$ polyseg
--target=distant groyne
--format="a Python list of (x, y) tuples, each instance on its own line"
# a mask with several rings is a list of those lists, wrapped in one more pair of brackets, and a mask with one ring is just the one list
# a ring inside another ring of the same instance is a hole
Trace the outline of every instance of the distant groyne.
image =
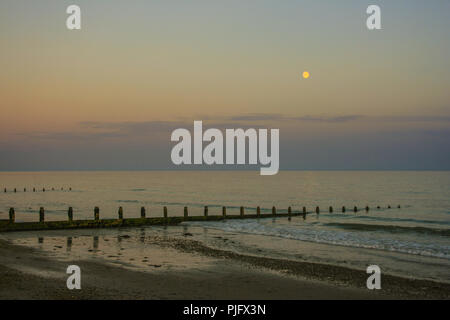
[[(32, 188), (28, 189), (33, 191), (31, 192), (39, 192), (40, 190), (43, 192), (50, 191), (48, 190), (55, 191), (59, 190), (62, 191), (72, 191), (72, 188), (70, 187), (65, 189), (64, 187), (56, 188), (55, 187), (49, 188), (42, 187), (42, 189), (41, 189), (34, 187)], [(9, 190), (5, 187), (4, 189), (3, 187), (3, 192), (6, 193), (10, 192), (11, 193), (16, 193), (20, 192), (21, 189), (14, 188), (10, 190)], [(23, 192), (27, 192), (27, 188), (25, 186), (23, 189)]]

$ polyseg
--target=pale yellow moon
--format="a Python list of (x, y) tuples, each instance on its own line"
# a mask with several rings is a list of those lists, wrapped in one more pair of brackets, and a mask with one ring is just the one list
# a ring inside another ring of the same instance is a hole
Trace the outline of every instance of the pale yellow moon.
[(302, 75), (304, 79), (308, 79), (310, 77), (310, 73), (308, 71), (304, 71), (302, 74)]

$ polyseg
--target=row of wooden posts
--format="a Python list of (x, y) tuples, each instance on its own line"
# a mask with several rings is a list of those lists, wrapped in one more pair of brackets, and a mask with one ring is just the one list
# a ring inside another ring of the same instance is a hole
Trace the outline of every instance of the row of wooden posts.
[[(9, 221), (14, 224), (15, 221), (15, 209), (11, 207), (9, 211)], [(45, 222), (45, 212), (44, 207), (40, 207), (39, 214), (39, 222)], [(94, 220), (99, 222), (100, 218), (100, 211), (99, 207), (94, 207)], [(73, 208), (69, 206), (68, 211), (68, 221), (71, 222), (73, 221)], [(123, 221), (123, 208), (119, 206), (118, 213), (118, 219)], [(168, 219), (168, 209), (165, 205), (163, 208), (163, 217)], [(146, 218), (146, 211), (145, 207), (141, 207), (141, 218)], [(188, 216), (188, 208), (186, 205), (184, 208), (184, 217), (187, 218)], [(222, 216), (225, 217), (227, 208), (224, 205), (222, 208)], [(240, 216), (244, 218), (244, 208), (242, 205), (240, 208)], [(208, 215), (208, 206), (204, 206), (204, 216), (207, 217)], [(256, 209), (256, 215), (259, 216), (261, 215), (261, 208), (258, 206)], [(272, 215), (276, 215), (277, 211), (276, 207), (274, 205), (272, 208)], [(288, 210), (288, 216), (292, 216), (292, 209), (289, 205)], [(308, 213), (306, 207), (303, 207), (302, 214), (305, 215)], [(316, 215), (320, 213), (320, 209), (318, 205), (315, 210)], [(334, 211), (333, 206), (330, 206), (328, 212), (333, 213)], [(360, 210), (354, 205), (353, 212), (357, 212)], [(341, 212), (346, 213), (346, 207), (344, 205)], [(371, 209), (367, 205), (364, 210), (367, 212)], [(377, 210), (381, 208), (380, 206), (377, 206)], [(402, 208), (399, 204), (397, 208)], [(392, 208), (388, 205), (388, 209)]]
[[(39, 190), (34, 187), (33, 187), (32, 191), (35, 192), (36, 192)], [(12, 192), (16, 193), (18, 192), (17, 188), (14, 188)], [(7, 188), (4, 188), (4, 193), (7, 193), (8, 192)], [(43, 189), (42, 187), (42, 192), (45, 192), (46, 191), (45, 186)], [(23, 192), (27, 192), (27, 189), (25, 188), (23, 188)], [(53, 187), (50, 189), (53, 191), (55, 191), (55, 188)], [(70, 191), (72, 191), (72, 188), (70, 187), (67, 189)], [(65, 188), (61, 187), (60, 190), (63, 191), (64, 189)]]

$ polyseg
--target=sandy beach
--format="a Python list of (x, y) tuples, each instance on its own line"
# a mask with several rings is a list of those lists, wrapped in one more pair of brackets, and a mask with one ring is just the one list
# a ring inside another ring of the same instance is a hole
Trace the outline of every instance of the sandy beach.
[[(176, 260), (182, 269), (172, 270), (158, 264), (149, 264), (146, 271), (134, 270), (119, 264), (115, 265), (101, 260), (96, 261), (85, 259), (76, 262), (82, 270), (82, 290), (68, 290), (66, 286), (66, 276), (67, 261), (55, 258), (47, 252), (39, 249), (16, 245), (4, 240), (0, 240), (0, 270), (2, 275), (0, 285), (0, 299), (398, 299), (449, 299), (450, 285), (431, 281), (407, 279), (387, 275), (383, 277), (383, 290), (371, 291), (365, 288), (366, 274), (364, 270), (357, 270), (329, 265), (259, 257), (210, 248), (197, 241), (188, 239), (152, 237), (146, 236), (152, 244), (149, 253), (155, 256), (180, 255), (185, 263)], [(196, 259), (202, 262), (198, 264), (191, 263)]]

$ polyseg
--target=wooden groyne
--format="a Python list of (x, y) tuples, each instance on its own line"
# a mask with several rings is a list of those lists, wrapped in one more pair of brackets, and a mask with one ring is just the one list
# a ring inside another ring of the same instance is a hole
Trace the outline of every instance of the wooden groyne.
[[(49, 190), (54, 191), (55, 191), (59, 189), (61, 191), (72, 191), (72, 189), (71, 187), (67, 188), (62, 187), (58, 188), (53, 187), (51, 188), (52, 189), (43, 187), (42, 189), (39, 189), (35, 187), (31, 188), (32, 192), (40, 192), (38, 191), (45, 192)], [(4, 193), (9, 193), (9, 192), (13, 193), (17, 193), (20, 191), (16, 188), (11, 189), (11, 191), (9, 190), (5, 187), (3, 190)], [(27, 192), (27, 187), (23, 188), (23, 192)]]
[(124, 218), (123, 208), (119, 207), (117, 219), (112, 218), (100, 219), (100, 209), (97, 207), (94, 208), (94, 220), (73, 220), (73, 208), (69, 206), (68, 213), (68, 219), (65, 221), (45, 221), (45, 210), (41, 207), (39, 211), (39, 222), (15, 222), (15, 209), (10, 207), (9, 220), (0, 220), (0, 232), (15, 231), (47, 230), (66, 229), (91, 228), (122, 227), (127, 227), (151, 225), (175, 225), (185, 221), (217, 221), (227, 219), (260, 218), (283, 217), (298, 215), (303, 215), (303, 213), (285, 213), (265, 214), (261, 215), (259, 210), (257, 214), (244, 214), (244, 207), (240, 207), (240, 215), (226, 215), (226, 207), (222, 207), (222, 215), (208, 215), (208, 206), (204, 206), (204, 216), (188, 216), (188, 207), (184, 207), (184, 216), (169, 216), (167, 207), (163, 208), (163, 217), (146, 217), (146, 213), (145, 206), (141, 208), (141, 218)]
[[(0, 232), (19, 231), (51, 230), (64, 229), (97, 228), (120, 227), (133, 227), (149, 225), (175, 225), (185, 221), (216, 221), (228, 219), (241, 219), (287, 217), (291, 219), (292, 216), (303, 216), (304, 219), (307, 214), (311, 214), (314, 212), (308, 211), (304, 206), (301, 211), (294, 212), (289, 206), (286, 213), (279, 213), (274, 205), (270, 214), (261, 214), (261, 208), (258, 206), (255, 214), (246, 214), (243, 206), (241, 206), (238, 215), (228, 215), (226, 206), (222, 207), (222, 215), (209, 215), (208, 210), (208, 206), (204, 206), (204, 212), (203, 216), (189, 216), (188, 211), (188, 207), (184, 207), (183, 216), (169, 216), (168, 212), (168, 208), (164, 205), (162, 217), (146, 217), (146, 211), (145, 207), (141, 207), (139, 218), (125, 218), (123, 208), (119, 206), (117, 219), (112, 218), (100, 219), (100, 208), (95, 206), (93, 220), (73, 220), (73, 207), (68, 208), (66, 221), (45, 221), (45, 209), (40, 206), (39, 213), (39, 222), (21, 222), (17, 223), (15, 220), (15, 208), (9, 208), (9, 220), (0, 220)], [(320, 209), (317, 205), (315, 212), (318, 216), (320, 213)], [(333, 206), (329, 206), (329, 213), (334, 213)], [(357, 213), (358, 209), (355, 205), (353, 212)], [(342, 213), (346, 212), (345, 205), (342, 209)], [(365, 211), (369, 212), (369, 207), (365, 206)], [(399, 204), (396, 208), (402, 208)], [(386, 208), (390, 209), (391, 205)], [(377, 209), (381, 209), (378, 205)]]

